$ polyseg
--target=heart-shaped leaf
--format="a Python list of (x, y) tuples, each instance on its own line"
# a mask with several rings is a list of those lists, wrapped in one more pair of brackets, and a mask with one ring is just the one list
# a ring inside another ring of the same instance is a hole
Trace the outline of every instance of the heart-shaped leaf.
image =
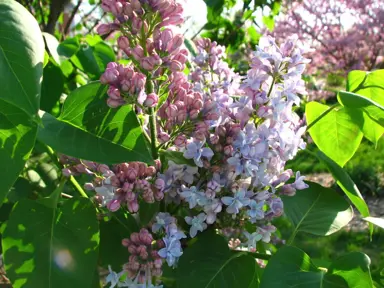
[(4, 253), (5, 268), (14, 288), (25, 287), (45, 287), (49, 288), (80, 287), (90, 287), (98, 259), (99, 231), (95, 208), (90, 200), (84, 198), (67, 200), (60, 208), (56, 208), (54, 199), (45, 198), (44, 201), (21, 200), (15, 205), (3, 234), (2, 242)]
[(283, 196), (282, 199), (284, 203), (284, 210), (289, 219), (293, 222), (295, 228), (294, 228), (293, 236), (300, 231), (316, 235), (325, 236), (338, 231), (349, 223), (353, 216), (353, 211), (347, 201), (333, 190), (311, 182), (307, 182), (309, 188), (297, 191), (294, 196)]
[(306, 113), (307, 121), (309, 125), (313, 122), (318, 121), (308, 131), (319, 149), (341, 166), (344, 166), (347, 161), (351, 159), (359, 146), (363, 135), (359, 127), (355, 122), (363, 122), (363, 116), (358, 114), (352, 116), (348, 110), (342, 107), (340, 108), (335, 108), (319, 120), (316, 120), (330, 108), (328, 106), (315, 102), (311, 102), (306, 105)]
[(290, 246), (286, 246), (279, 249), (275, 255), (270, 259), (261, 279), (261, 288), (282, 288), (299, 287), (312, 288), (316, 287), (323, 288), (333, 288), (337, 287), (342, 288), (356, 287), (365, 288), (369, 288), (373, 287), (369, 268), (370, 262), (369, 258), (365, 254), (358, 252), (353, 252), (341, 257), (335, 261), (326, 269), (319, 269), (311, 260), (309, 256), (300, 249)]

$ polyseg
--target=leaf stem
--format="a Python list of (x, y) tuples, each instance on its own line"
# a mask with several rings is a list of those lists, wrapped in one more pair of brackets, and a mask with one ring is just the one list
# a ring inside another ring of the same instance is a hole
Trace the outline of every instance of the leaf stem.
[(72, 184), (76, 189), (79, 193), (80, 195), (86, 198), (90, 198), (88, 196), (77, 181), (73, 176), (70, 176), (70, 181)]
[(338, 107), (339, 107), (339, 105), (341, 104), (338, 103), (334, 104), (334, 105), (330, 107), (317, 118), (309, 125), (307, 127), (307, 131), (309, 131), (309, 129), (310, 129), (318, 122), (324, 117), (328, 114), (334, 109)]

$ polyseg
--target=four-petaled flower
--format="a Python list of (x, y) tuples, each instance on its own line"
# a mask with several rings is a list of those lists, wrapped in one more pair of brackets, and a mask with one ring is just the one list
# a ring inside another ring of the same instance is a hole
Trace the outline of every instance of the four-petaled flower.
[(186, 150), (183, 155), (186, 159), (193, 159), (195, 163), (198, 167), (203, 167), (203, 163), (201, 158), (204, 157), (208, 159), (209, 160), (213, 157), (214, 153), (213, 152), (210, 148), (204, 147), (203, 149), (203, 145), (206, 143), (202, 141), (193, 141), (186, 146)]
[(247, 192), (245, 188), (242, 188), (236, 192), (235, 193), (234, 197), (228, 197), (230, 196), (222, 197), (221, 200), (224, 204), (228, 206), (226, 210), (229, 214), (235, 214), (239, 213), (239, 209), (249, 204), (250, 203), (250, 199), (246, 196), (246, 192)]
[(162, 212), (158, 213), (155, 219), (156, 219), (156, 221), (152, 226), (152, 232), (156, 233), (157, 232), (161, 229), (165, 229), (167, 226), (175, 221), (174, 217), (170, 216), (170, 214), (169, 213), (165, 213)]
[(260, 220), (264, 218), (264, 212), (263, 208), (264, 204), (264, 201), (256, 202), (255, 200), (251, 200), (249, 204), (250, 210), (247, 211), (247, 214), (251, 217), (251, 221), (253, 224), (256, 220)]
[(204, 206), (207, 202), (207, 197), (206, 197), (204, 192), (200, 191), (199, 192), (195, 186), (190, 186), (192, 187), (182, 187), (182, 192), (179, 193), (182, 198), (187, 202), (189, 203), (189, 207), (190, 209), (194, 208), (197, 204), (201, 206)]
[(247, 244), (249, 249), (251, 248), (255, 248), (256, 250), (256, 242), (261, 240), (263, 237), (263, 235), (257, 232), (255, 232), (251, 234), (249, 232), (245, 231), (244, 232), (245, 237), (246, 235), (247, 241), (246, 245)]
[(191, 225), (190, 230), (190, 235), (193, 239), (196, 235), (198, 230), (199, 231), (201, 232), (203, 231), (207, 228), (207, 224), (204, 221), (206, 220), (207, 216), (205, 213), (200, 213), (198, 216), (190, 217), (189, 216), (185, 217), (185, 220), (188, 225)]
[(158, 251), (158, 255), (162, 258), (166, 259), (167, 262), (169, 266), (173, 266), (176, 264), (177, 260), (183, 253), (180, 241), (173, 239), (163, 238), (164, 244), (165, 242), (165, 247), (161, 249)]
[(308, 188), (309, 186), (304, 182), (305, 176), (301, 176), (299, 171), (297, 171), (296, 176), (295, 182), (293, 183), (293, 187), (298, 190), (302, 190)]

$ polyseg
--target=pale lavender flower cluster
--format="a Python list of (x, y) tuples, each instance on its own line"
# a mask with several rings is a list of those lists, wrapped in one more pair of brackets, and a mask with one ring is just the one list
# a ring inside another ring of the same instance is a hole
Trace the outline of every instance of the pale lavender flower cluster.
[[(109, 281), (124, 287), (160, 287), (153, 285), (161, 274), (162, 263), (166, 261), (169, 266), (176, 267), (186, 242), (186, 233), (192, 238), (210, 227), (223, 231), (234, 226), (241, 231), (238, 244), (254, 251), (258, 241), (269, 242), (276, 229), (270, 221), (283, 214), (283, 203), (279, 195), (294, 195), (297, 190), (308, 188), (299, 172), (291, 184), (285, 184), (294, 175), (293, 171), (285, 169), (285, 163), (294, 157), (299, 150), (306, 147), (301, 137), (305, 130), (301, 120), (293, 110), (293, 105), (300, 105), (299, 95), (305, 93), (301, 76), (308, 60), (304, 58), (294, 39), (290, 39), (279, 47), (271, 37), (262, 37), (253, 57), (246, 77), (240, 77), (225, 62), (225, 48), (207, 39), (196, 40), (197, 55), (191, 59), (191, 68), (188, 76), (183, 72), (189, 58), (188, 51), (183, 46), (183, 37), (175, 32), (173, 25), (182, 24), (182, 5), (174, 0), (102, 0), (102, 8), (116, 17), (114, 23), (101, 25), (98, 30), (102, 35), (118, 29), (122, 34), (118, 41), (118, 45), (132, 62), (128, 67), (111, 62), (100, 80), (109, 86), (107, 104), (113, 108), (130, 103), (136, 106), (138, 113), (149, 114), (156, 123), (156, 129), (144, 128), (158, 148), (163, 149), (162, 164), (158, 159), (153, 167), (138, 162), (124, 163), (110, 167), (93, 163), (77, 162), (66, 166), (67, 175), (82, 173), (94, 175), (94, 182), (86, 184), (87, 189), (95, 191), (100, 204), (113, 212), (125, 205), (132, 214), (137, 213), (142, 202), (150, 203), (162, 201), (160, 210), (153, 218), (148, 227), (124, 240), (130, 254), (129, 261), (123, 268), (122, 274), (111, 272)], [(165, 211), (176, 211), (188, 229), (184, 233), (177, 224), (176, 214), (170, 214)], [(116, 282), (116, 277), (127, 274), (126, 283)], [(248, 221), (253, 224), (253, 229), (247, 231), (244, 224)], [(169, 160), (164, 150), (174, 155)]]

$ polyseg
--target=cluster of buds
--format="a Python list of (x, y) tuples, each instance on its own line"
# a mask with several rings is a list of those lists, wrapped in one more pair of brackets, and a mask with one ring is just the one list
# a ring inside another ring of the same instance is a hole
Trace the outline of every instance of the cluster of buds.
[(101, 77), (100, 80), (102, 84), (108, 84), (109, 86), (107, 93), (109, 97), (107, 103), (110, 107), (115, 108), (122, 105), (126, 103), (138, 103), (143, 104), (145, 100), (146, 96), (144, 91), (146, 80), (145, 75), (139, 72), (135, 72), (133, 66), (126, 66), (112, 62), (107, 65), (106, 70)]
[(139, 233), (135, 232), (130, 235), (130, 237), (122, 240), (123, 246), (127, 247), (128, 251), (130, 254), (128, 263), (123, 266), (123, 270), (127, 272), (127, 277), (131, 279), (137, 279), (137, 282), (141, 284), (149, 283), (154, 276), (155, 280), (162, 275), (162, 269), (163, 261), (158, 254), (159, 249), (164, 248), (164, 242), (160, 240), (155, 241), (152, 234), (148, 230), (143, 228)]
[(110, 170), (106, 171), (101, 177), (95, 178), (94, 189), (97, 192), (100, 203), (107, 206), (112, 212), (116, 211), (120, 208), (122, 204), (125, 204), (131, 213), (136, 213), (139, 209), (139, 203), (141, 200), (147, 203), (153, 203), (156, 201), (161, 201), (164, 197), (164, 181), (156, 176), (157, 170), (154, 166), (148, 166), (144, 163), (140, 162), (129, 162), (116, 165)]

